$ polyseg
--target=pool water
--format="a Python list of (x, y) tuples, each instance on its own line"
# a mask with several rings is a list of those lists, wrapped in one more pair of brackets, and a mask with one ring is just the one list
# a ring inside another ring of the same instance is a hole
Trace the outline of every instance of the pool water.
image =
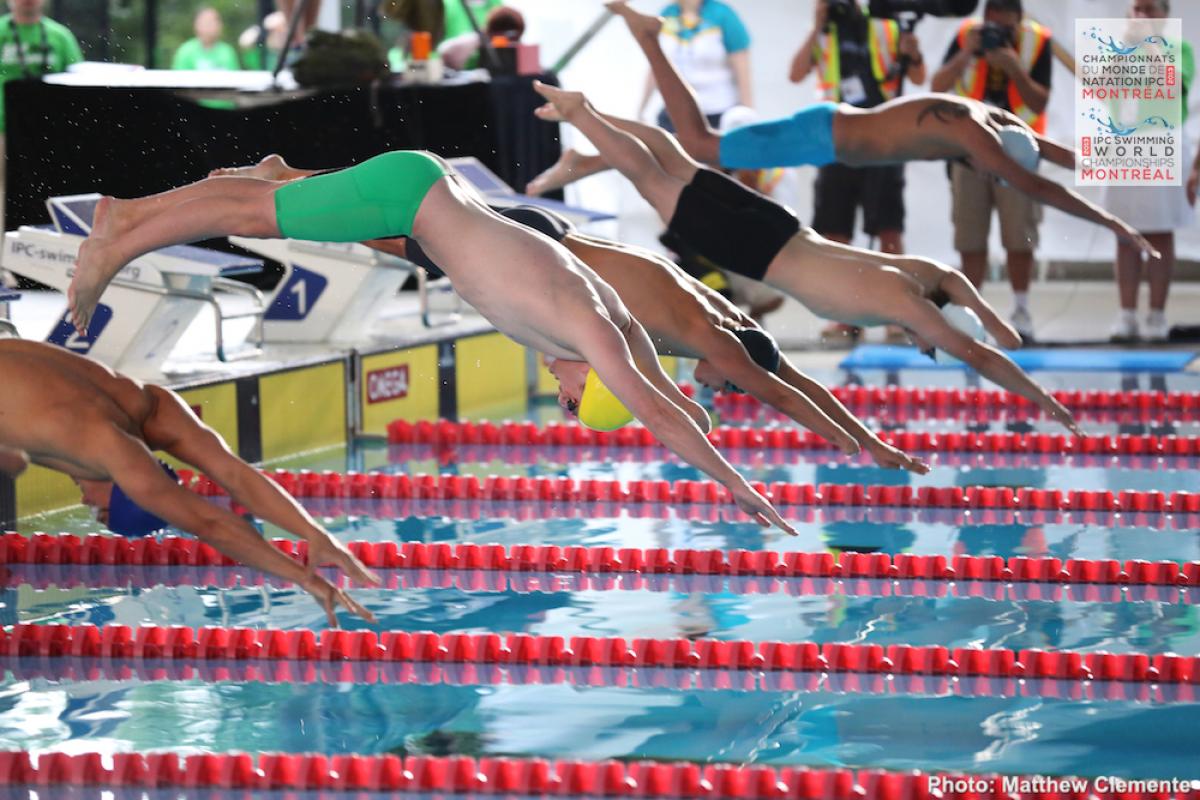
[[(90, 675), (60, 659), (19, 659), (0, 682), (0, 749), (91, 751), (254, 751), (527, 755), (589, 759), (636, 758), (955, 771), (1200, 778), (1200, 703), (1176, 687), (1062, 686), (949, 681), (937, 686), (896, 676), (865, 685), (854, 676), (809, 674), (796, 681), (744, 674), (724, 678), (681, 670), (591, 670), (528, 674), (515, 666), (482, 678), (469, 670), (407, 668), (399, 672), (329, 672), (304, 683), (240, 679), (237, 671), (201, 670), (189, 677), (110, 665)], [(561, 636), (675, 637), (1193, 654), (1200, 653), (1199, 593), (1176, 588), (1087, 591), (990, 584), (977, 592), (955, 584), (939, 594), (920, 596), (891, 581), (744, 579), (714, 577), (491, 574), (397, 571), (385, 575), (394, 588), (357, 590), (356, 597), (379, 616), (379, 629), (449, 633), (516, 632)], [(312, 513), (343, 540), (605, 545), (617, 547), (874, 552), (1200, 561), (1200, 533), (1154, 515), (1074, 515), (903, 509), (789, 509), (799, 536), (765, 531), (730, 509), (706, 509), (697, 520), (670, 508), (610, 509), (600, 515), (543, 515), (513, 503), (477, 504), (471, 515), (452, 501), (303, 501)], [(19, 567), (8, 569), (1, 612), (5, 623), (140, 624), (321, 629), (324, 616), (304, 593), (245, 570), (148, 570), (140, 577), (94, 568)], [(738, 453), (732, 459), (751, 480), (843, 484), (1028, 486), (1061, 489), (1195, 491), (1191, 460), (930, 454), (931, 473), (919, 477), (821, 453)], [(393, 447), (367, 442), (288, 461), (286, 468), (677, 480), (703, 477), (662, 451)], [(24, 530), (95, 531), (85, 514), (74, 512), (27, 522)], [(1147, 425), (1084, 424), (1090, 431), (1197, 434), (1196, 425)], [(1038, 376), (1071, 388), (1123, 388), (1112, 377)], [(963, 430), (962, 420), (915, 419), (907, 430)], [(987, 430), (1050, 429), (1043, 422), (999, 419), (986, 422)], [(1152, 388), (1196, 390), (1193, 376), (1172, 376)], [(342, 616), (346, 628), (365, 629), (367, 623)], [(905, 382), (947, 381), (938, 372)], [(783, 424), (762, 415), (754, 425)]]

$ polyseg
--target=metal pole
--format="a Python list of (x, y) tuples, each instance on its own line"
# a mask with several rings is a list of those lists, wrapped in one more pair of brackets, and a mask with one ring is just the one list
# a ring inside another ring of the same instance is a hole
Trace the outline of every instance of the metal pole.
[(459, 0), (462, 6), (469, 22), (480, 39), (481, 51), (489, 73), (497, 72), (500, 65), (499, 59), (488, 37), (484, 34), (469, 5), (469, 0)]
[(144, 17), (144, 33), (146, 50), (145, 59), (145, 66), (149, 69), (154, 69), (156, 65), (156, 53), (158, 38), (158, 5), (157, 0), (146, 0), (146, 5)]
[(610, 12), (604, 10), (596, 19), (568, 48), (550, 70), (556, 74), (565, 69), (577, 54), (598, 34), (614, 15)]
[(279, 54), (272, 75), (272, 83), (276, 82), (285, 62), (300, 21), (305, 15), (310, 0), (299, 0), (293, 10), (293, 16), (289, 23), (286, 41)]

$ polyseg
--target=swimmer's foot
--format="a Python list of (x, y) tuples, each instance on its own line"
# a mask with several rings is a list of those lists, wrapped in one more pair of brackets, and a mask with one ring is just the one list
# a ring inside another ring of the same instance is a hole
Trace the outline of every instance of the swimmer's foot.
[(586, 111), (587, 100), (582, 92), (563, 90), (538, 81), (534, 81), (534, 89), (554, 107), (564, 120), (568, 121)]
[(271, 154), (261, 159), (257, 164), (238, 167), (221, 168), (213, 170), (209, 173), (209, 177), (252, 177), (270, 180), (285, 180), (291, 177), (292, 168), (288, 166), (282, 157), (276, 154)]
[(663, 23), (660, 17), (645, 14), (635, 10), (624, 0), (617, 0), (613, 2), (605, 3), (605, 7), (613, 13), (622, 17), (635, 38), (649, 37), (656, 38), (660, 33)]
[(558, 161), (527, 184), (525, 191), (526, 195), (537, 196), (560, 189), (578, 179), (577, 168), (585, 157), (577, 151), (569, 148), (562, 155)]
[(93, 230), (86, 240), (81, 244), (71, 283), (68, 289), (68, 307), (74, 327), (81, 336), (86, 336), (89, 324), (102, 293), (123, 265), (114, 252), (112, 245), (119, 230), (121, 217), (120, 202), (106, 196), (101, 199), (95, 212)]

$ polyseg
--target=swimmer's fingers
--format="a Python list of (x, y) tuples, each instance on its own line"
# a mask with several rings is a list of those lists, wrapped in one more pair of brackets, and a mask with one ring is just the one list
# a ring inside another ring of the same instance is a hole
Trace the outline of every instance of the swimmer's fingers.
[(553, 104), (548, 103), (534, 110), (535, 116), (544, 121), (551, 122), (562, 122), (563, 118), (561, 114)]
[(378, 621), (374, 614), (367, 609), (351, 597), (348, 593), (341, 589), (335, 589), (335, 596), (338, 602), (348, 610), (357, 616), (370, 623), (377, 624)]
[(326, 534), (326, 539), (309, 542), (308, 567), (311, 572), (323, 564), (330, 564), (342, 572), (351, 580), (359, 584), (377, 586), (382, 584), (381, 578), (377, 574), (370, 570), (341, 542)]

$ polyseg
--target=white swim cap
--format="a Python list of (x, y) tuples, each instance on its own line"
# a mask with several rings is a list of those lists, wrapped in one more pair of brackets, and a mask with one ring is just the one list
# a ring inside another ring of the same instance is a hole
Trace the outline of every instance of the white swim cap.
[(1024, 127), (1012, 126), (1007, 126), (999, 129), (998, 134), (1002, 146), (1008, 156), (1025, 169), (1032, 172), (1036, 171), (1041, 158), (1038, 144), (1032, 133)]
[[(963, 306), (954, 304), (947, 304), (941, 310), (944, 319), (953, 327), (968, 336), (979, 341), (987, 341), (987, 332), (978, 316), (973, 310)], [(935, 362), (942, 364), (957, 364), (961, 363), (959, 359), (939, 349), (935, 349), (933, 355)]]
[(759, 116), (755, 110), (743, 105), (738, 105), (729, 109), (722, 114), (719, 123), (719, 133), (725, 133), (736, 128), (742, 127), (759, 121)]

